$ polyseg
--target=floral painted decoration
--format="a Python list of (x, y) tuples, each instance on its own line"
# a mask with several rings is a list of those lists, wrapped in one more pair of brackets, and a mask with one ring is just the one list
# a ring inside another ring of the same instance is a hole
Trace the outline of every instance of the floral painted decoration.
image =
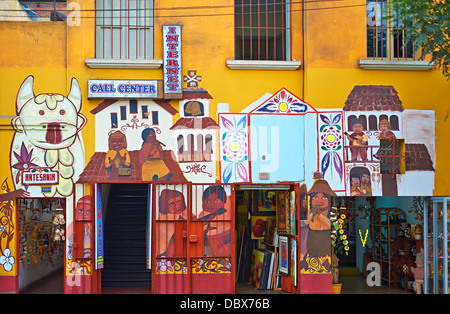
[(223, 182), (228, 183), (234, 174), (235, 181), (248, 182), (249, 177), (247, 169), (243, 162), (248, 161), (248, 140), (246, 132), (247, 122), (247, 116), (244, 116), (236, 123), (234, 116), (232, 121), (221, 115), (221, 121), (223, 126), (226, 130), (223, 134), (221, 140), (222, 160), (229, 163), (225, 168), (222, 173)]
[(3, 255), (1, 256), (0, 257), (0, 265), (2, 265), (4, 269), (4, 270), (8, 272), (12, 270), (13, 267), (15, 262), (15, 258), (11, 255), (11, 250), (8, 248), (3, 251)]
[(319, 257), (315, 256), (311, 256), (308, 251), (308, 253), (300, 260), (300, 267), (301, 273), (309, 274), (313, 274), (328, 273), (331, 271), (331, 257), (329, 256), (321, 256)]
[(1, 185), (1, 189), (0, 193), (6, 193), (3, 195), (14, 195), (8, 200), (0, 202), (0, 264), (7, 273), (13, 270), (15, 262), (14, 256), (12, 256), (10, 247), (13, 247), (14, 243), (13, 241), (15, 238), (15, 228), (16, 230), (13, 214), (15, 210), (14, 204), (15, 200), (15, 191), (11, 192), (8, 183), (6, 178)]
[(330, 118), (323, 114), (319, 114), (320, 118), (324, 124), (320, 128), (320, 133), (321, 149), (326, 152), (322, 159), (321, 164), (321, 170), (324, 177), (327, 170), (330, 169), (331, 172), (334, 167), (340, 177), (341, 183), (343, 178), (343, 163), (341, 158), (338, 152), (342, 149), (342, 143), (341, 126), (338, 124), (341, 120), (341, 113), (337, 113), (333, 118), (330, 114)]
[(24, 171), (27, 171), (35, 167), (39, 167), (38, 165), (32, 162), (33, 160), (32, 156), (33, 150), (32, 148), (29, 153), (24, 143), (22, 143), (20, 153), (20, 155), (15, 152), (13, 152), (18, 162), (11, 166), (15, 169), (19, 170), (16, 175), (15, 178), (16, 184), (19, 183), (20, 178), (20, 174)]
[(279, 92), (265, 104), (256, 110), (256, 112), (265, 113), (285, 113), (287, 114), (292, 113), (305, 113), (309, 107), (307, 105), (296, 98), (285, 90), (282, 90)]

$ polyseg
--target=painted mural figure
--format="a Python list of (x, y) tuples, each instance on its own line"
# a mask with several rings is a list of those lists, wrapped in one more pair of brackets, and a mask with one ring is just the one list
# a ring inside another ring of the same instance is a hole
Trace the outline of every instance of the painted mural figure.
[[(391, 131), (391, 125), (389, 121), (385, 119), (382, 119), (379, 123), (379, 127), (380, 133), (378, 139), (381, 140), (389, 140), (396, 139), (396, 138), (395, 134)], [(382, 153), (382, 151), (383, 150), (379, 149), (374, 156), (376, 159), (380, 159), (380, 153)]]
[(46, 197), (71, 195), (73, 190), (73, 184), (77, 179), (84, 166), (84, 147), (81, 134), (81, 130), (87, 122), (86, 117), (81, 113), (82, 101), (81, 89), (75, 77), (71, 81), (70, 90), (67, 97), (59, 94), (47, 93), (34, 95), (34, 76), (28, 76), (24, 81), (19, 89), (16, 101), (16, 108), (17, 116), (13, 118), (11, 122), (15, 132), (14, 138), (11, 147), (11, 166), (16, 190), (24, 187), (20, 181), (20, 175), (32, 168), (50, 168), (59, 172), (58, 185), (53, 186), (50, 192), (43, 193)]
[(105, 167), (108, 172), (110, 172), (112, 177), (116, 177), (117, 175), (118, 168), (124, 167), (129, 168), (131, 165), (131, 161), (129, 153), (127, 149), (127, 142), (126, 137), (121, 131), (117, 131), (110, 134), (108, 141), (109, 142), (108, 147), (109, 149), (106, 154), (105, 161)]
[(310, 206), (307, 219), (305, 223), (309, 228), (307, 242), (307, 251), (311, 257), (323, 257), (330, 256), (331, 252), (330, 241), (330, 229), (331, 225), (330, 218), (330, 211), (331, 197), (336, 195), (325, 180), (317, 180), (308, 193), (310, 200)]
[[(91, 221), (91, 195), (85, 195), (78, 200), (76, 205), (75, 212), (75, 219), (78, 221), (87, 221), (87, 222)], [(83, 224), (84, 246), (84, 258), (91, 258), (91, 244), (90, 242), (91, 238), (91, 234), (90, 223), (85, 223), (87, 224)]]
[(367, 172), (362, 173), (361, 178), (361, 188), (364, 193), (365, 196), (372, 196), (372, 188), (370, 178), (370, 174), (367, 170)]
[(231, 256), (231, 225), (227, 222), (213, 222), (210, 220), (229, 220), (231, 212), (225, 208), (227, 197), (225, 190), (222, 186), (210, 186), (204, 190), (202, 198), (202, 207), (203, 211), (198, 215), (198, 220), (209, 221), (204, 223), (205, 247), (206, 249), (208, 244), (210, 252), (205, 252), (206, 256)]
[(156, 181), (164, 177), (166, 181), (169, 181), (172, 175), (164, 160), (163, 151), (161, 145), (165, 145), (156, 139), (156, 133), (154, 129), (150, 128), (147, 128), (142, 131), (141, 137), (142, 135), (143, 143), (141, 149), (139, 153), (139, 160), (142, 165), (142, 181)]
[[(159, 241), (158, 246), (157, 256), (173, 257), (175, 253), (175, 222), (172, 221), (181, 221), (187, 219), (187, 208), (184, 196), (182, 192), (175, 190), (163, 189), (159, 197), (159, 215), (158, 219), (160, 228), (158, 234)], [(191, 215), (191, 220), (196, 220), (195, 216)], [(169, 222), (163, 222), (169, 220)]]
[(114, 169), (121, 167), (130, 167), (131, 163), (129, 153), (127, 149), (127, 141), (125, 136), (121, 131), (116, 131), (109, 136), (109, 149), (106, 155), (105, 160), (105, 168), (109, 170)]
[(363, 131), (363, 125), (360, 119), (354, 119), (352, 122), (353, 133), (349, 135), (346, 131), (345, 134), (350, 143), (350, 149), (352, 157), (352, 161), (355, 161), (359, 159), (363, 161), (367, 160), (367, 147), (368, 139), (367, 135)]
[(360, 174), (355, 173), (350, 176), (351, 185), (350, 192), (351, 192), (351, 196), (363, 196), (365, 195), (365, 191), (361, 186), (361, 179), (359, 175)]

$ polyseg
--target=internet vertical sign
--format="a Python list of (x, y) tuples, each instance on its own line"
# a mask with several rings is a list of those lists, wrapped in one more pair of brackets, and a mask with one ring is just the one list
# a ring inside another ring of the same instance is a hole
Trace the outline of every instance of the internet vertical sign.
[(164, 51), (164, 98), (169, 99), (178, 99), (182, 98), (182, 86), (181, 63), (181, 25), (163, 25)]

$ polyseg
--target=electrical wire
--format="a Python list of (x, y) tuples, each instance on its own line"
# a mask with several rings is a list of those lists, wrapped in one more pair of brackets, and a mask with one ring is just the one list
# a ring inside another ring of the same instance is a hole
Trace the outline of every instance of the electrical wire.
[[(139, 8), (131, 9), (127, 8), (111, 9), (83, 9), (70, 11), (66, 10), (58, 10), (58, 12), (86, 12), (118, 12), (123, 11), (127, 12), (130, 11), (134, 12), (144, 10), (152, 11), (163, 10), (184, 10), (201, 9), (206, 10), (210, 9), (231, 8), (235, 8), (236, 4), (232, 6), (212, 6), (208, 7), (200, 6), (193, 7), (161, 8), (151, 8), (143, 9)], [(179, 15), (140, 15), (132, 18), (178, 18), (201, 17), (227, 16), (234, 15), (238, 16), (255, 14), (255, 12), (249, 11), (250, 12), (238, 13), (233, 12), (227, 13), (197, 14)], [(357, 4), (337, 6), (314, 8), (287, 9), (277, 10), (271, 10), (266, 13), (300, 12), (307, 11), (316, 11), (323, 10), (340, 9), (358, 7), (366, 6), (365, 2), (361, 4)], [(287, 1), (276, 4), (277, 5), (289, 3), (290, 4), (313, 3), (328, 2), (332, 1), (336, 2), (341, 1), (347, 1), (345, 0), (312, 0), (308, 1), (292, 2)], [(50, 12), (55, 11), (52, 9), (34, 9), (33, 12)], [(26, 12), (21, 10), (14, 10), (0, 10), (0, 14), (3, 12)], [(17, 17), (24, 17), (21, 15), (0, 15), (0, 17), (8, 17), (12, 18)], [(77, 16), (77, 18), (96, 18), (96, 16)], [(245, 6), (260, 6), (258, 5), (250, 4)], [(114, 18), (120, 18), (113, 16), (107, 16)], [(270, 4), (271, 7), (274, 4)], [(239, 4), (237, 7), (241, 7)]]
[[(311, 3), (330, 2), (334, 2), (351, 1), (349, 0), (306, 0), (302, 1), (281, 1), (276, 3), (254, 4), (242, 4), (210, 6), (197, 6), (175, 7), (157, 7), (150, 10), (156, 11), (161, 10), (193, 10), (198, 9), (202, 10), (207, 9), (222, 9), (240, 7), (245, 8), (252, 7), (275, 6), (289, 4), (306, 4)], [(121, 8), (117, 9), (81, 9), (77, 11), (84, 12), (109, 11), (127, 11), (127, 8)], [(23, 10), (11, 9), (1, 10), (0, 11), (11, 12), (17, 11), (21, 11)], [(136, 8), (135, 10), (148, 10), (146, 9), (140, 9)], [(354, 6), (359, 6), (363, 4), (358, 4)], [(364, 0), (364, 5), (367, 3)], [(34, 0), (29, 2), (35, 2)], [(46, 10), (51, 10), (49, 9), (43, 9)], [(67, 3), (70, 4), (71, 2)]]

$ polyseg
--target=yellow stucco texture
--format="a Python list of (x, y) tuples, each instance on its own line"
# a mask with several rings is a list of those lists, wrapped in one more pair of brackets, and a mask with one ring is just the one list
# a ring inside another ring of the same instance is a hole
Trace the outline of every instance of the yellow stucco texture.
[(434, 196), (445, 196), (450, 195), (450, 178), (448, 174), (450, 170), (449, 158), (450, 154), (450, 145), (447, 138), (450, 131), (450, 84), (438, 69), (426, 71), (390, 71), (332, 68), (309, 68), (306, 75), (305, 101), (317, 108), (343, 108), (346, 100), (355, 85), (390, 85), (394, 86), (405, 109), (424, 110), (434, 110), (436, 119), (435, 131), (435, 153), (436, 157), (435, 172), (435, 183)]

